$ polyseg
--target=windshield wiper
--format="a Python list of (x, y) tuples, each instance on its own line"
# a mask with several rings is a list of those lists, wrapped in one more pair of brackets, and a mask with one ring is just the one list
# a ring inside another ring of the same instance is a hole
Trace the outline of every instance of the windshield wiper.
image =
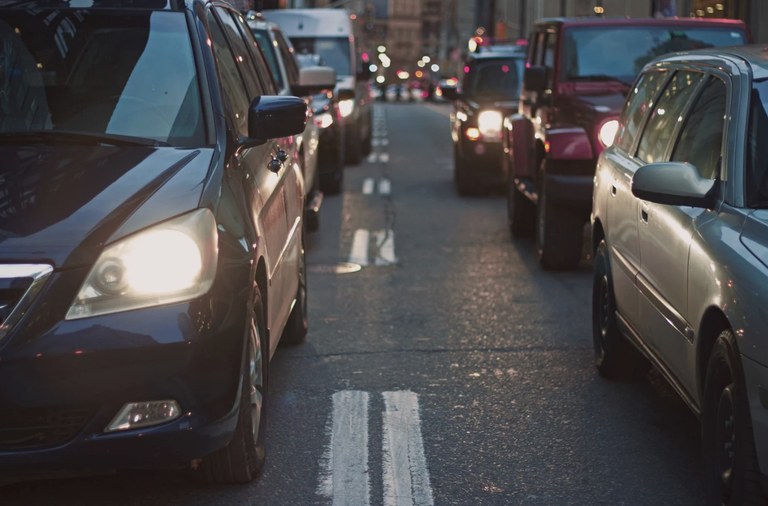
[(110, 134), (85, 132), (62, 130), (35, 130), (37, 131), (15, 132), (0, 132), (0, 143), (29, 142), (43, 143), (60, 142), (95, 144), (105, 144), (117, 146), (149, 146), (153, 147), (170, 146), (170, 143), (149, 138)]

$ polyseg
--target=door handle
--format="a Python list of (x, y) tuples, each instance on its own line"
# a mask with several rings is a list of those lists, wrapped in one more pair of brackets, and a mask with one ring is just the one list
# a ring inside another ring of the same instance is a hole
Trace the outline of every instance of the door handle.
[(644, 209), (642, 210), (641, 211), (641, 219), (644, 223), (648, 223), (648, 212)]
[(617, 189), (615, 185), (611, 185), (610, 191), (612, 196), (616, 196), (617, 192)]

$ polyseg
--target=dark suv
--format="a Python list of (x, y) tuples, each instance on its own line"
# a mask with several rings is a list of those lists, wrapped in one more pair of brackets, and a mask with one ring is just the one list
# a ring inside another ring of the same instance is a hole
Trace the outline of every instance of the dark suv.
[(57, 471), (80, 472), (149, 467), (194, 467), (204, 479), (215, 482), (247, 482), (258, 474), (264, 462), (264, 410), (269, 360), (279, 342), (299, 343), (307, 333), (305, 269), (302, 228), (304, 190), (294, 137), (304, 131), (307, 109), (301, 98), (278, 96), (270, 72), (241, 14), (220, 2), (117, 0), (80, 9), (65, 2), (14, 2), (0, 12), (0, 281), (0, 476)]
[(505, 120), (503, 138), (508, 186), (507, 192), (509, 225), (513, 236), (535, 235), (540, 263), (546, 269), (564, 269), (577, 267), (581, 257), (583, 232), (589, 216), (592, 198), (592, 182), (597, 157), (604, 148), (612, 143), (618, 124), (618, 114), (635, 77), (645, 63), (662, 54), (689, 49), (744, 44), (748, 38), (744, 22), (721, 19), (632, 19), (578, 18), (543, 20), (534, 26), (529, 39), (529, 48), (518, 114)]
[(463, 78), (459, 88), (446, 88), (445, 97), (453, 101), (454, 107), (450, 117), (454, 157), (454, 182), (459, 193), (465, 195), (489, 186), (500, 187), (505, 179), (501, 169), (502, 156), (501, 130), (503, 117), (517, 110), (526, 54), (525, 45), (482, 46), (479, 52), (471, 53), (465, 62)]

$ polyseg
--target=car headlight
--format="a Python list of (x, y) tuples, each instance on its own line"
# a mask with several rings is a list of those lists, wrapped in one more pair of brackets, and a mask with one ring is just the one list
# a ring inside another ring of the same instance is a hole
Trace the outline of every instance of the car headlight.
[(314, 121), (316, 125), (322, 129), (325, 129), (329, 127), (333, 124), (333, 117), (329, 112), (324, 112), (314, 116)]
[(487, 140), (498, 140), (501, 138), (502, 116), (500, 112), (496, 111), (481, 111), (478, 117), (478, 128), (481, 135)]
[(339, 107), (340, 113), (342, 117), (347, 117), (353, 113), (354, 107), (354, 99), (347, 99), (339, 101)]
[(619, 127), (619, 123), (616, 119), (612, 119), (604, 122), (601, 126), (598, 132), (598, 138), (603, 146), (607, 148), (611, 146), (614, 142), (615, 137)]
[(189, 300), (204, 294), (209, 290), (213, 282), (216, 268), (218, 251), (218, 237), (213, 213), (207, 209), (201, 209), (154, 226), (119, 241), (105, 248), (92, 268), (65, 318), (70, 320)]

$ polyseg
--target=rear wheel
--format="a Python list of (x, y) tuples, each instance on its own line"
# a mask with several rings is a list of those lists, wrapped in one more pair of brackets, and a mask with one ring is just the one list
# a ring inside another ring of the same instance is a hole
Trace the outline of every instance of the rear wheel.
[(539, 260), (542, 267), (549, 270), (567, 270), (576, 268), (580, 262), (583, 231), (583, 221), (579, 213), (574, 213), (572, 209), (557, 205), (548, 198), (546, 181), (543, 177), (539, 190), (539, 197), (536, 209), (536, 241)]
[(708, 362), (704, 390), (702, 417), (702, 440), (709, 500), (712, 505), (765, 505), (766, 501), (760, 485), (760, 473), (757, 461), (751, 418), (742, 371), (733, 333), (725, 329), (717, 338)]
[(201, 471), (203, 480), (212, 483), (248, 483), (259, 475), (263, 467), (265, 459), (265, 399), (267, 387), (268, 349), (265, 338), (263, 310), (260, 297), (257, 291), (249, 324), (245, 363), (240, 391), (240, 402), (237, 425), (232, 438), (228, 445), (203, 458)]
[(280, 344), (289, 346), (298, 344), (304, 341), (308, 332), (308, 316), (307, 293), (306, 264), (305, 251), (302, 245), (301, 252), (300, 267), (297, 291), (294, 305), (291, 312), (282, 336), (280, 340)]
[(601, 376), (611, 379), (620, 380), (636, 380), (642, 378), (647, 372), (649, 368), (649, 363), (641, 353), (620, 333), (616, 319), (616, 310), (607, 245), (602, 239), (595, 254), (593, 276), (592, 317), (594, 354), (596, 367)]

